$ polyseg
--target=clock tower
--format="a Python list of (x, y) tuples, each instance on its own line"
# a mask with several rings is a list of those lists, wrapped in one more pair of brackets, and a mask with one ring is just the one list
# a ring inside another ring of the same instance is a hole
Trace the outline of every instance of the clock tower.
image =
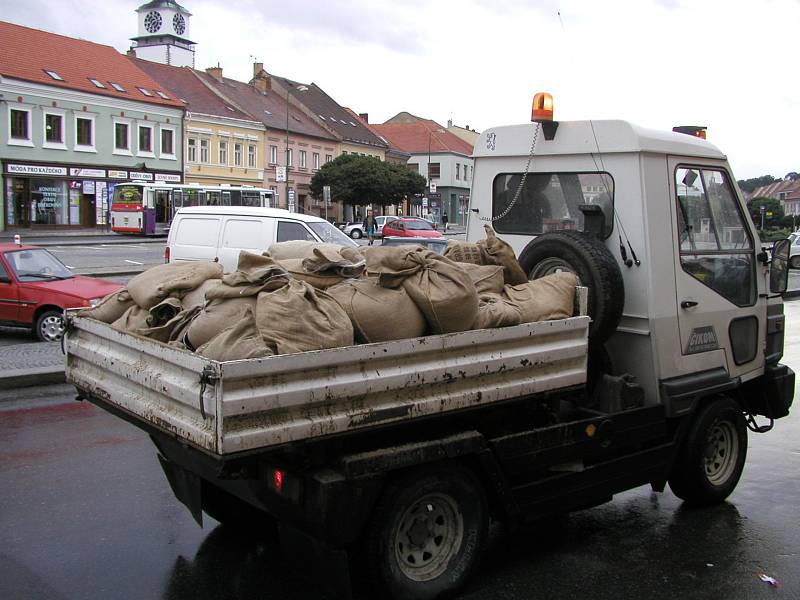
[(189, 40), (189, 21), (192, 14), (174, 0), (153, 0), (140, 6), (136, 11), (138, 15), (138, 36), (131, 38), (134, 43), (132, 48), (137, 58), (174, 66), (195, 66), (195, 43)]

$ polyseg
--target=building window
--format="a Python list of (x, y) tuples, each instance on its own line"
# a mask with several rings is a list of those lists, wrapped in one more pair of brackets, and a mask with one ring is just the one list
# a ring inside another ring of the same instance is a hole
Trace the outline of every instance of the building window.
[(210, 162), (209, 157), (209, 141), (206, 139), (200, 139), (200, 162), (206, 164)]
[(328, 163), (332, 161), (333, 159), (332, 155), (328, 154), (326, 156), (325, 162)]
[(299, 153), (299, 158), (300, 164), (298, 165), (302, 168), (306, 168), (307, 166), (307, 152), (304, 150), (300, 150)]
[(460, 179), (460, 169), (461, 165), (458, 163), (455, 164), (456, 168), (455, 179), (458, 180)]
[(222, 165), (228, 165), (228, 150), (226, 141), (219, 141), (219, 163)]
[(248, 167), (255, 168), (257, 163), (256, 158), (256, 146), (251, 144), (248, 147)]
[(163, 129), (163, 127), (160, 131), (161, 139), (161, 155), (166, 156), (174, 156), (174, 131), (171, 129)]
[(152, 134), (153, 130), (151, 126), (139, 124), (138, 127), (138, 154), (153, 154), (153, 136)]
[(440, 178), (440, 163), (429, 163), (428, 168), (428, 179), (436, 178)]
[(314, 152), (312, 157), (313, 163), (313, 169), (317, 171), (320, 167), (320, 157), (319, 153)]
[(292, 166), (293, 162), (293, 153), (292, 149), (287, 149), (287, 166)]
[(45, 142), (53, 144), (61, 144), (64, 142), (63, 131), (63, 116), (56, 114), (49, 114), (45, 113)]
[(278, 147), (271, 144), (270, 149), (270, 164), (277, 164), (277, 157)]
[(31, 132), (31, 125), (30, 123), (31, 113), (30, 109), (24, 108), (9, 108), (9, 144), (16, 145), (32, 145)]
[(240, 143), (234, 143), (234, 160), (235, 166), (242, 167), (242, 159), (243, 145)]
[(114, 149), (127, 152), (130, 151), (130, 128), (128, 123), (116, 122), (114, 125)]
[(94, 117), (82, 116), (76, 118), (75, 122), (76, 140), (76, 150), (85, 151), (94, 151)]
[(197, 140), (193, 138), (189, 138), (187, 141), (187, 162), (197, 162)]

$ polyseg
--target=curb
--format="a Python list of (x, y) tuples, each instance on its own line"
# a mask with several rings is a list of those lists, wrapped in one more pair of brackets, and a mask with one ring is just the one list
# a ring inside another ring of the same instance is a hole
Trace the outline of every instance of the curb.
[[(47, 240), (45, 241), (33, 242), (29, 245), (45, 247), (60, 246), (81, 246), (104, 245), (147, 244), (154, 244), (165, 243), (166, 237), (162, 238), (150, 238), (139, 240), (119, 240), (115, 239), (103, 240), (92, 240), (74, 241), (75, 240), (53, 241)], [(28, 243), (24, 238), (23, 243)]]
[(42, 367), (20, 370), (16, 373), (12, 371), (8, 374), (0, 377), (0, 390), (8, 390), (18, 388), (58, 384), (62, 384), (66, 382), (64, 367), (60, 365), (57, 367)]

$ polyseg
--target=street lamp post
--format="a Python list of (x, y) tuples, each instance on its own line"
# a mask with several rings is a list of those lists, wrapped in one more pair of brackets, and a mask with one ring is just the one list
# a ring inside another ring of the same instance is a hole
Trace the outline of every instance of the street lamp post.
[[(289, 143), (289, 122), (290, 100), (291, 91), (294, 86), (286, 80), (286, 136), (285, 159), (285, 198), (287, 210), (289, 208), (289, 158), (290, 154)], [(305, 91), (309, 88), (302, 84), (297, 86), (297, 91)]]

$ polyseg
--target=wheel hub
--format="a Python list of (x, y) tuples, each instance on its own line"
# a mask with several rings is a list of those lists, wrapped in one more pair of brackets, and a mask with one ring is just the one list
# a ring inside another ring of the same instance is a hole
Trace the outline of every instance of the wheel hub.
[(60, 339), (64, 332), (64, 326), (61, 317), (49, 317), (43, 321), (41, 325), (42, 337), (48, 341), (56, 341)]
[(704, 468), (709, 481), (715, 485), (720, 485), (726, 482), (735, 470), (736, 460), (739, 449), (738, 439), (732, 424), (727, 421), (720, 421), (710, 429), (704, 454)]

